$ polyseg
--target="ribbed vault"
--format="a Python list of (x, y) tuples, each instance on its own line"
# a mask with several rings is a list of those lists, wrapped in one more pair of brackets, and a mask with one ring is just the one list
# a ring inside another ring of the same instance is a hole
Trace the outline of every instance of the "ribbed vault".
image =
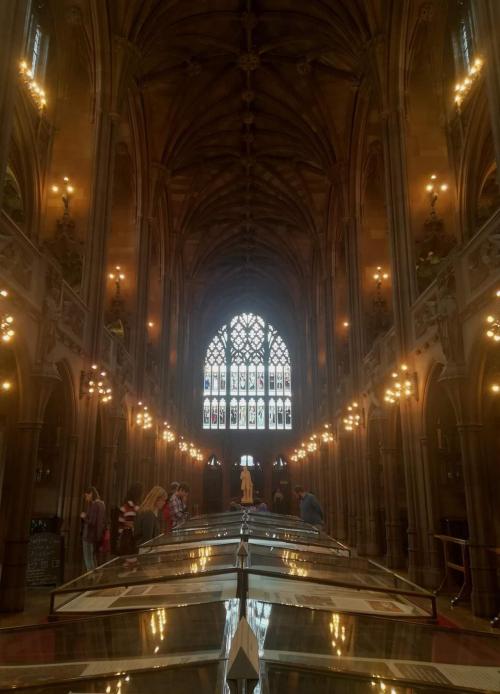
[(177, 236), (185, 273), (205, 288), (211, 284), (223, 291), (237, 276), (258, 277), (270, 287), (288, 284), (288, 295), (294, 295), (294, 283), (300, 287), (312, 264), (312, 255), (326, 229), (331, 197), (336, 191), (339, 163), (347, 156), (349, 127), (356, 91), (363, 74), (364, 55), (370, 34), (366, 12), (367, 3), (350, 0), (210, 0), (200, 1), (166, 0), (154, 2), (116, 2), (113, 22), (116, 32), (130, 40), (140, 55), (139, 83), (146, 119), (151, 159), (161, 164), (168, 198), (170, 231)]

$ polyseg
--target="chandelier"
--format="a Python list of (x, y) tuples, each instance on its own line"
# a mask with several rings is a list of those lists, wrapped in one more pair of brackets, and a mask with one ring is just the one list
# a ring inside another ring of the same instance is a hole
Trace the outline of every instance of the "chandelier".
[[(15, 334), (13, 327), (14, 319), (12, 315), (8, 311), (2, 312), (0, 315), (0, 332), (1, 338), (3, 342), (7, 343), (11, 341)], [(8, 292), (3, 288), (0, 292), (0, 296), (4, 299), (8, 298)]]
[(93, 398), (104, 404), (112, 400), (112, 389), (111, 384), (107, 376), (107, 372), (103, 370), (96, 364), (92, 364), (90, 368), (87, 372), (81, 371), (80, 390), (80, 398), (84, 395)]
[(141, 401), (138, 402), (139, 410), (136, 415), (136, 424), (144, 430), (150, 430), (153, 426), (153, 418), (151, 414), (147, 405), (144, 405)]
[(344, 430), (349, 432), (353, 431), (360, 426), (362, 419), (361, 414), (359, 408), (359, 404), (354, 400), (347, 408), (347, 413), (343, 420)]
[(391, 376), (393, 380), (392, 384), (385, 390), (384, 401), (390, 404), (396, 404), (400, 402), (404, 399), (408, 399), (416, 394), (415, 373), (412, 377), (409, 373), (409, 370), (407, 364), (402, 364), (397, 372), (393, 372)]

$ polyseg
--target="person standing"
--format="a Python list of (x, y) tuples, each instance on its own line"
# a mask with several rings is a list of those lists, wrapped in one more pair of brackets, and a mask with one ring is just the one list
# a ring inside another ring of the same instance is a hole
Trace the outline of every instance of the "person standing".
[(163, 509), (163, 520), (165, 532), (171, 532), (173, 524), (171, 515), (170, 506), (170, 501), (172, 497), (177, 491), (179, 487), (179, 483), (175, 481), (170, 484), (169, 491), (166, 504)]
[(161, 534), (160, 520), (159, 515), (165, 504), (167, 499), (167, 492), (161, 486), (154, 486), (146, 496), (139, 509), (135, 518), (134, 527), (134, 536), (137, 546), (148, 541)]
[(277, 488), (273, 495), (273, 512), (275, 513), (282, 514), (284, 511), (284, 496), (280, 489), (281, 488)]
[(263, 500), (258, 497), (254, 499), (254, 507), (256, 512), (268, 512), (268, 508), (267, 504)]
[(305, 491), (303, 487), (297, 484), (294, 488), (295, 497), (299, 500), (301, 521), (302, 520), (320, 529), (322, 528), (324, 515), (320, 504), (314, 494)]
[(169, 503), (171, 522), (172, 520), (172, 529), (174, 529), (183, 523), (188, 518), (187, 501), (190, 489), (186, 483), (180, 483), (176, 492), (171, 497)]
[(134, 535), (134, 525), (143, 493), (143, 485), (139, 482), (135, 482), (129, 489), (126, 495), (125, 501), (119, 509), (118, 526), (117, 553), (121, 555), (127, 555), (134, 554), (136, 550)]
[(87, 572), (96, 568), (96, 555), (97, 549), (102, 540), (106, 525), (105, 518), (106, 511), (104, 502), (100, 498), (99, 494), (95, 487), (88, 487), (84, 494), (84, 498), (87, 504), (87, 510), (80, 515), (83, 522), (83, 530), (82, 539), (84, 564)]

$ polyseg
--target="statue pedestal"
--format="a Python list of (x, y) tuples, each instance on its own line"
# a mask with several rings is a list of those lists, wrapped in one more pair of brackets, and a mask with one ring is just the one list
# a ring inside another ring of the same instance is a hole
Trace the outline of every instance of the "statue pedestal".
[(241, 501), (240, 504), (243, 507), (250, 507), (254, 506), (254, 502), (252, 501)]

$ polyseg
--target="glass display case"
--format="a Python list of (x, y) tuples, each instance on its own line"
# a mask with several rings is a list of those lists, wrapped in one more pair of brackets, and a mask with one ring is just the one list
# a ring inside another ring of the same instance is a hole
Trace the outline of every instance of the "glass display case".
[(500, 691), (500, 638), (494, 635), (456, 630), (448, 628), (370, 616), (329, 613), (319, 610), (311, 611), (295, 607), (249, 600), (247, 604), (247, 619), (257, 637), (261, 659), (269, 664), (283, 665), (293, 669), (302, 668), (325, 672), (331, 670), (370, 677), (379, 686), (382, 681), (387, 685), (386, 694), (392, 690), (388, 683), (402, 682), (425, 685), (440, 685), (460, 691), (478, 690)]
[(235, 617), (238, 613), (238, 600), (168, 609), (163, 608), (154, 610), (59, 622), (24, 628), (0, 629), (0, 688), (9, 688), (114, 674), (119, 671), (129, 675), (133, 672), (190, 663), (217, 661), (225, 655), (227, 639), (234, 633)]
[(245, 511), (194, 518), (180, 529), (144, 545), (138, 555), (117, 558), (56, 589), (52, 594), (52, 623), (37, 627), (0, 630), (0, 690), (43, 692), (127, 694), (138, 692), (229, 692), (227, 681), (229, 652), (240, 617), (245, 616), (253, 633), (260, 677), (254, 694), (281, 692), (380, 692), (386, 694), (446, 692), (500, 692), (500, 639), (495, 636), (437, 627), (435, 599), (431, 593), (371, 560), (351, 556), (347, 547), (297, 519)]

